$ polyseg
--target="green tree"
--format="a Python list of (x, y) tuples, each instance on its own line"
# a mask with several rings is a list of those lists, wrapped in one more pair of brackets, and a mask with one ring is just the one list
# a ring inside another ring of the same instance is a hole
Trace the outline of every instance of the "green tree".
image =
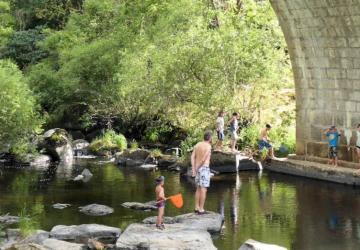
[(22, 69), (23, 69), (30, 64), (34, 64), (38, 62), (43, 58), (47, 57), (47, 52), (39, 47), (38, 43), (44, 40), (45, 36), (42, 31), (40, 26), (39, 28), (23, 31), (18, 31), (13, 33), (10, 37), (6, 45), (3, 49), (0, 54), (0, 58), (4, 59), (5, 58), (9, 58), (14, 60), (18, 65)]
[(14, 64), (7, 60), (1, 60), (0, 63), (0, 110), (0, 141), (1, 145), (7, 145), (13, 149), (24, 149), (23, 145), (27, 145), (30, 136), (33, 135), (40, 125), (40, 121), (38, 117), (36, 102), (33, 95), (29, 89), (21, 72)]

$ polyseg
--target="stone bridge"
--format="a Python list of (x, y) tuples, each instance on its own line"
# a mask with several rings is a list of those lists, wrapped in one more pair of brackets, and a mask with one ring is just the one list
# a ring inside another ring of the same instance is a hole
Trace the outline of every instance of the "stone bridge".
[[(327, 157), (327, 146), (320, 130), (333, 124), (349, 132), (348, 128), (354, 128), (360, 121), (360, 0), (270, 0), (277, 15), (289, 49), (295, 79), (297, 115), (296, 119), (297, 131), (297, 155), (303, 155)], [(356, 161), (354, 146), (348, 151), (346, 145), (346, 138), (342, 138), (339, 156), (343, 160)], [(353, 135), (351, 139), (352, 147), (357, 136)]]

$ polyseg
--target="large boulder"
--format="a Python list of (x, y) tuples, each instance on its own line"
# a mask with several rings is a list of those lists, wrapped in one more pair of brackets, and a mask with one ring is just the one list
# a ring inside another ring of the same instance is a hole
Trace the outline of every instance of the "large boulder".
[(250, 239), (249, 239), (238, 249), (241, 250), (288, 250), (285, 248), (280, 246), (269, 244), (263, 243)]
[(67, 165), (71, 165), (73, 160), (73, 151), (71, 142), (70, 137), (66, 130), (58, 128), (57, 128), (46, 131), (43, 136), (44, 140), (43, 139), (42, 147), (44, 147), (47, 153), (55, 160), (60, 161), (65, 164)]
[(88, 248), (86, 246), (82, 244), (72, 243), (55, 239), (47, 239), (43, 242), (43, 246), (47, 249), (56, 250), (84, 250)]
[(190, 213), (174, 217), (176, 223), (180, 223), (185, 225), (189, 228), (191, 228), (205, 230), (211, 233), (217, 233), (221, 231), (224, 219), (222, 215), (217, 213), (212, 212), (208, 212), (208, 214), (198, 215), (194, 213)]
[(162, 155), (158, 160), (158, 164), (159, 168), (167, 168), (172, 165), (176, 163), (178, 161), (178, 157), (171, 155)]
[(122, 154), (122, 158), (123, 157), (130, 159), (137, 160), (144, 162), (150, 155), (151, 153), (149, 150), (141, 149), (132, 150), (128, 149), (129, 150), (125, 150)]
[(50, 237), (55, 239), (76, 242), (80, 243), (85, 242), (92, 238), (99, 240), (103, 242), (114, 243), (119, 236), (120, 236), (121, 230), (118, 228), (101, 225), (95, 224), (84, 224), (82, 225), (74, 225), (68, 226), (60, 225), (53, 227), (50, 233)]
[[(197, 230), (204, 230), (209, 232), (210, 233), (218, 233), (221, 231), (224, 219), (222, 215), (217, 213), (212, 212), (208, 212), (208, 214), (198, 215), (194, 213), (190, 213), (177, 216), (173, 217), (167, 217), (167, 219), (166, 223), (173, 224), (178, 223), (176, 224), (181, 224), (190, 229)], [(156, 220), (156, 216), (152, 217), (150, 217), (143, 220), (143, 223), (148, 224), (155, 224)]]
[(149, 202), (144, 203), (136, 202), (128, 202), (122, 203), (122, 206), (130, 209), (139, 210), (149, 211), (153, 210), (157, 210), (156, 203), (155, 201), (151, 201)]
[(166, 250), (170, 249), (175, 250), (196, 250), (200, 249), (209, 250), (215, 250), (216, 248), (213, 244), (210, 234), (207, 232), (202, 230), (190, 229), (182, 224), (172, 224), (166, 225), (166, 230), (157, 230), (154, 225), (146, 224), (139, 224), (131, 224), (121, 235), (117, 241), (116, 246), (117, 249), (131, 250), (144, 249), (149, 249)]
[(211, 159), (210, 168), (214, 171), (218, 173), (236, 173), (237, 171), (248, 170), (259, 170), (260, 168), (259, 162), (256, 161), (252, 158), (248, 156), (241, 154), (236, 154), (229, 152), (214, 151), (213, 153), (212, 151)]
[(95, 204), (91, 204), (83, 207), (79, 207), (80, 210), (79, 211), (88, 215), (97, 216), (102, 216), (110, 214), (114, 212), (114, 209), (105, 205)]

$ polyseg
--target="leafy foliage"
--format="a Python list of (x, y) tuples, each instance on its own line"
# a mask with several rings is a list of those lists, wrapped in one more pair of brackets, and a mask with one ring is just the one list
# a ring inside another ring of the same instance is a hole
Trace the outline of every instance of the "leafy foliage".
[(31, 135), (35, 133), (41, 124), (41, 122), (38, 116), (36, 101), (32, 93), (29, 89), (22, 74), (14, 64), (7, 60), (1, 60), (0, 63), (0, 110), (0, 142), (3, 146), (7, 144), (14, 149), (19, 148), (23, 151), (25, 151), (21, 145), (27, 143)]
[(39, 48), (38, 43), (43, 40), (44, 40), (45, 36), (42, 32), (41, 28), (39, 26), (38, 28), (24, 31), (18, 31), (12, 34), (3, 50), (0, 54), (1, 58), (10, 58), (14, 60), (18, 65), (22, 69), (30, 64), (34, 64), (38, 62), (47, 56), (47, 52), (43, 49)]
[(89, 147), (92, 152), (97, 153), (101, 153), (107, 151), (122, 151), (127, 148), (127, 143), (126, 139), (122, 134), (118, 134), (114, 131), (112, 130), (108, 130), (100, 137), (91, 142), (90, 147)]

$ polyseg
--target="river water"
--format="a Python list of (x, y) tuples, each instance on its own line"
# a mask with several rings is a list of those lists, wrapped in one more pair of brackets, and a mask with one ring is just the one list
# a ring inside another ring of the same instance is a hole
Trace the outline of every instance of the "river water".
[[(224, 228), (222, 234), (214, 237), (214, 244), (220, 249), (237, 250), (244, 241), (250, 238), (260, 241), (284, 246), (289, 249), (310, 250), (347, 250), (360, 249), (360, 189), (324, 182), (265, 172), (261, 173), (255, 172), (242, 172), (238, 174), (215, 177), (209, 190), (206, 209), (223, 213), (225, 220)], [(157, 214), (153, 212), (134, 211), (122, 207), (121, 202), (132, 201), (145, 202), (154, 199), (154, 180), (160, 173), (166, 177), (166, 194), (173, 194), (180, 192), (184, 195), (184, 207), (178, 210), (168, 203), (165, 215), (172, 216), (193, 211), (193, 184), (176, 173), (142, 171), (119, 168), (111, 164), (103, 164), (96, 162), (83, 162), (75, 167), (65, 169), (59, 168), (55, 171), (45, 171), (2, 169), (0, 177), (0, 214), (18, 215), (20, 212), (34, 216), (38, 228), (49, 230), (55, 225), (63, 224), (67, 225), (89, 223), (95, 223), (124, 228), (131, 223), (138, 222), (145, 218)], [(91, 217), (78, 212), (78, 207), (92, 203), (104, 204), (114, 208), (115, 213), (102, 217)], [(76, 183), (69, 180), (86, 167), (95, 175), (88, 183)], [(63, 210), (51, 208), (53, 203), (69, 203), (73, 205)]]

